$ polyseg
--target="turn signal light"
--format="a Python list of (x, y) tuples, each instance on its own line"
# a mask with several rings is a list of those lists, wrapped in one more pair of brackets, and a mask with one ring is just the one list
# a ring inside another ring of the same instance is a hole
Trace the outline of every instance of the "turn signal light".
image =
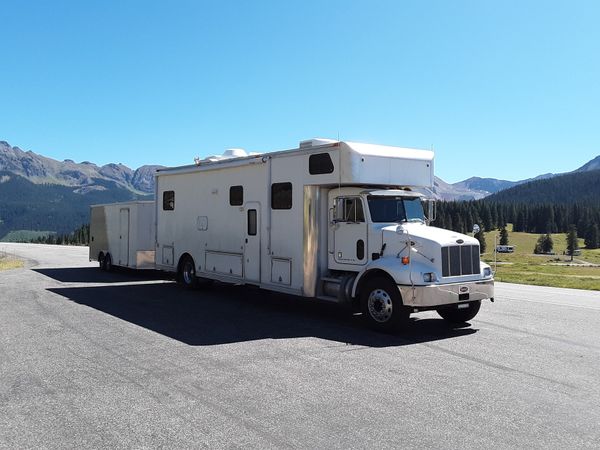
[(403, 256), (401, 259), (402, 264), (404, 265), (408, 265), (410, 261), (410, 258), (407, 256)]

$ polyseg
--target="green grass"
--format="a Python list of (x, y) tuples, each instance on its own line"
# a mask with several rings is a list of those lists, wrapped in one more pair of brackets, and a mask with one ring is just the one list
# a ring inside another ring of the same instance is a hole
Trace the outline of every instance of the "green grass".
[[(511, 254), (497, 254), (497, 268), (495, 276), (495, 280), (514, 283), (593, 290), (600, 290), (600, 249), (591, 250), (583, 249), (583, 240), (580, 240), (581, 255), (574, 257), (574, 261), (570, 262), (570, 257), (562, 254), (566, 249), (566, 234), (552, 234), (555, 255), (534, 255), (533, 250), (539, 235), (527, 233), (516, 233), (511, 231), (512, 227), (509, 226), (509, 244), (515, 246), (515, 252)], [(482, 260), (494, 267), (494, 238), (496, 231), (486, 233), (487, 252), (482, 255)], [(586, 263), (597, 265), (597, 267), (586, 265)]]

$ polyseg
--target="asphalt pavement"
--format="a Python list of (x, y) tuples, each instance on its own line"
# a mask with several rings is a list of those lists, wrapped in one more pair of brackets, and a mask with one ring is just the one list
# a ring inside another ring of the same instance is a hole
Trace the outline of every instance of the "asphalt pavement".
[(495, 303), (484, 302), (478, 316), (468, 326), (450, 327), (433, 312), (416, 314), (407, 331), (390, 337), (363, 328), (360, 318), (332, 305), (247, 288), (219, 285), (200, 291), (186, 291), (152, 273), (121, 271), (106, 274), (87, 260), (87, 248), (0, 243), (0, 250), (26, 258), (26, 267), (0, 272), (0, 447), (5, 448), (430, 448), (600, 448), (600, 292), (547, 288), (497, 283)]

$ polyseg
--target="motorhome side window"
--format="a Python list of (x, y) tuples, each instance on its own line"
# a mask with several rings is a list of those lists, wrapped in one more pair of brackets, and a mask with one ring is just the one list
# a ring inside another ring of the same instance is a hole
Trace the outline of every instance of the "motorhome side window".
[(247, 234), (251, 236), (253, 236), (257, 235), (257, 210), (255, 209), (249, 209), (247, 212)]
[(327, 153), (316, 154), (310, 155), (309, 160), (309, 171), (310, 175), (325, 174), (333, 173), (334, 169), (333, 163), (329, 154)]
[(175, 195), (174, 191), (164, 191), (163, 194), (163, 210), (174, 210), (175, 199)]
[(239, 185), (237, 186), (232, 186), (230, 187), (229, 198), (229, 202), (231, 206), (239, 206), (243, 205), (243, 186)]
[(336, 210), (335, 217), (338, 222), (365, 222), (362, 201), (359, 197), (343, 197), (336, 200)]
[(283, 183), (273, 183), (271, 187), (271, 205), (272, 209), (292, 209), (292, 183), (288, 182)]

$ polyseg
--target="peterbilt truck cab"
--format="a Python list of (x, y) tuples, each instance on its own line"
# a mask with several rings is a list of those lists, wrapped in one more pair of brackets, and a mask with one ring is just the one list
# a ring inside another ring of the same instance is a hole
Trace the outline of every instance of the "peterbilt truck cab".
[(468, 321), (478, 313), (482, 300), (489, 299), (493, 301), (494, 293), (493, 273), (489, 265), (481, 262), (479, 242), (473, 237), (430, 225), (433, 208), (428, 208), (429, 214), (425, 214), (423, 205), (427, 203), (424, 195), (407, 189), (390, 189), (355, 187), (340, 187), (329, 190), (328, 267), (332, 274), (345, 276), (348, 297), (355, 300), (368, 323), (377, 329), (392, 329), (402, 325), (414, 311), (436, 310), (446, 321), (457, 323)]

